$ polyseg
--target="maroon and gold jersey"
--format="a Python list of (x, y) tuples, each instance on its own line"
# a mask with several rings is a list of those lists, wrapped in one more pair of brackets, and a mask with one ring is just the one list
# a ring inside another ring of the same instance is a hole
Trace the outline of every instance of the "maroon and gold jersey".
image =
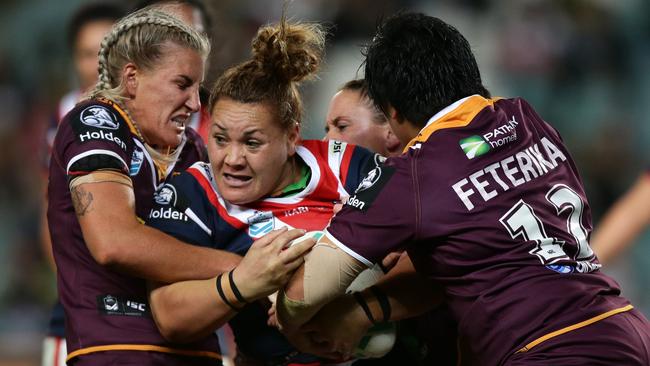
[(621, 297), (618, 285), (599, 270), (600, 266), (587, 242), (592, 229), (590, 208), (576, 167), (556, 130), (541, 119), (526, 102), (520, 99), (488, 99), (475, 95), (458, 101), (435, 115), (408, 146), (404, 155), (389, 159), (365, 178), (327, 229), (327, 235), (346, 252), (370, 266), (395, 249), (406, 247), (417, 270), (444, 284), (448, 304), (459, 325), (459, 333), (482, 365), (499, 365), (513, 353), (526, 351), (550, 336), (552, 332), (565, 332), (594, 319), (630, 309), (628, 301)]
[(89, 353), (106, 350), (137, 350), (194, 355), (200, 354), (218, 358), (218, 343), (214, 335), (200, 342), (180, 346), (167, 343), (159, 333), (149, 310), (145, 280), (118, 273), (96, 263), (87, 247), (72, 204), (69, 183), (71, 179), (94, 171), (108, 169), (122, 172), (132, 180), (135, 199), (136, 216), (144, 219), (151, 209), (155, 190), (163, 185), (172, 172), (183, 171), (195, 162), (206, 159), (205, 147), (196, 133), (188, 128), (180, 146), (181, 152), (178, 161), (173, 165), (165, 167), (155, 163), (137, 134), (134, 126), (119, 107), (105, 100), (90, 100), (77, 105), (62, 121), (56, 136), (50, 165), (48, 218), (57, 269), (58, 291), (65, 310), (67, 346), (70, 358)]

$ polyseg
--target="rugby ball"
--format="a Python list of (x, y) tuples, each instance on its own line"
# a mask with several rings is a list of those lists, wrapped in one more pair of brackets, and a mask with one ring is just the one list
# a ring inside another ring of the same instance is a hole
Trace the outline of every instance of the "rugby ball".
[[(357, 358), (378, 358), (383, 356), (389, 352), (394, 346), (396, 339), (396, 327), (394, 322), (389, 322), (385, 323), (378, 323), (372, 326), (362, 338), (354, 351), (353, 356)], [(353, 282), (349, 286), (346, 291), (347, 293), (358, 292), (363, 290), (373, 285), (385, 274), (379, 265), (375, 264), (374, 266), (361, 272)]]

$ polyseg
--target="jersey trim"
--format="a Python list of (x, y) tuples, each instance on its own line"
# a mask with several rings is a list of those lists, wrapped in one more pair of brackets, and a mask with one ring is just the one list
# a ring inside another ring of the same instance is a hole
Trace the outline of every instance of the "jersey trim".
[(349, 168), (355, 148), (354, 146), (346, 145), (345, 150), (342, 157), (340, 165), (340, 172), (342, 172), (340, 179), (343, 187), (346, 185)]
[(88, 156), (98, 154), (108, 155), (117, 158), (123, 165), (127, 172), (129, 168), (127, 164), (118, 154), (114, 152), (109, 150), (97, 149), (92, 149), (94, 150), (89, 150), (77, 155), (70, 160), (66, 168), (66, 174), (70, 174), (70, 169), (73, 164), (79, 160)]
[(582, 328), (586, 326), (607, 318), (617, 314), (631, 310), (634, 307), (631, 305), (627, 305), (627, 306), (615, 309), (609, 311), (599, 315), (586, 320), (566, 327), (550, 333), (538, 338), (516, 351), (515, 354), (522, 353), (526, 352), (545, 341), (568, 332)]
[(103, 103), (108, 104), (114, 108), (120, 115), (123, 118), (132, 134), (133, 134), (138, 140), (140, 135), (135, 127), (128, 114), (116, 103), (108, 99), (104, 98), (97, 98), (98, 101)]
[(473, 95), (457, 101), (436, 114), (428, 121), (426, 125), (415, 138), (410, 141), (404, 148), (403, 152), (407, 152), (410, 147), (418, 143), (422, 143), (428, 140), (433, 133), (439, 130), (451, 128), (465, 127), (473, 121), (476, 115), (482, 111), (486, 107), (493, 106), (495, 102), (501, 98), (486, 99), (479, 95)]
[(355, 252), (354, 251), (343, 244), (326, 230), (324, 232), (325, 236), (342, 250), (354, 258), (358, 260), (368, 267), (371, 267), (375, 264)]
[(215, 359), (222, 360), (222, 356), (219, 353), (208, 351), (185, 350), (152, 345), (130, 344), (116, 344), (110, 345), (97, 346), (82, 348), (68, 354), (66, 361), (67, 362), (74, 358), (79, 356), (98, 352), (113, 351), (148, 351), (195, 357), (205, 357)]
[(220, 217), (229, 224), (239, 230), (241, 230), (245, 227), (244, 223), (229, 215), (226, 209), (222, 204), (219, 199), (210, 181), (204, 174), (201, 170), (193, 166), (186, 170), (191, 175), (192, 175), (203, 189), (207, 197), (210, 202), (217, 210)]

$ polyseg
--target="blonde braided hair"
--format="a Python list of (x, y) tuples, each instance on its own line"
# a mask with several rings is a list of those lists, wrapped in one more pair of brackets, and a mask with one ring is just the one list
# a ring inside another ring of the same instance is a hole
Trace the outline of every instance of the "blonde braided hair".
[(206, 37), (173, 16), (150, 8), (145, 8), (128, 15), (117, 22), (103, 40), (99, 53), (99, 80), (97, 84), (87, 97), (92, 98), (103, 97), (119, 104), (125, 98), (121, 77), (122, 68), (129, 62), (134, 62), (139, 68), (148, 69), (154, 66), (163, 53), (163, 46), (165, 42), (170, 41), (180, 45), (198, 51), (206, 58), (210, 50), (210, 42)]

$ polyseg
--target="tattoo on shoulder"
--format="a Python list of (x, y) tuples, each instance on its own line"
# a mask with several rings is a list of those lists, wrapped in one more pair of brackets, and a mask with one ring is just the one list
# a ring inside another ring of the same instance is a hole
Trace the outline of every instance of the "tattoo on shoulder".
[(83, 189), (83, 185), (80, 185), (72, 188), (71, 192), (72, 202), (77, 215), (78, 217), (83, 216), (90, 211), (90, 206), (93, 200), (93, 194)]

